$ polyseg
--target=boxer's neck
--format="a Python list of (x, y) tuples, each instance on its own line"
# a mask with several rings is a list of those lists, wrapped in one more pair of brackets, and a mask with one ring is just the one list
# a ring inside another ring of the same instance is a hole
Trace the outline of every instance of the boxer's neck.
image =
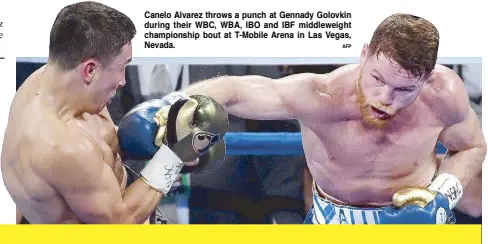
[(41, 78), (42, 82), (41, 87), (45, 100), (54, 111), (54, 112), (58, 114), (62, 120), (69, 120), (84, 113), (86, 109), (86, 96), (84, 96), (81, 88), (83, 81), (80, 80), (73, 71), (64, 71), (58, 68), (56, 65), (48, 64), (44, 70)]

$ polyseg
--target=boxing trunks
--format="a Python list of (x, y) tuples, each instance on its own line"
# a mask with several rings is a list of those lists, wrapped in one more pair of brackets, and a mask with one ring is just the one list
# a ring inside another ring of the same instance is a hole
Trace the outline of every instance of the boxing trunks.
[(333, 202), (328, 199), (321, 196), (318, 191), (315, 181), (313, 183), (313, 204), (304, 220), (304, 224), (379, 224), (381, 221), (379, 215), (383, 208), (373, 208), (375, 207), (368, 208), (354, 207), (338, 204)]

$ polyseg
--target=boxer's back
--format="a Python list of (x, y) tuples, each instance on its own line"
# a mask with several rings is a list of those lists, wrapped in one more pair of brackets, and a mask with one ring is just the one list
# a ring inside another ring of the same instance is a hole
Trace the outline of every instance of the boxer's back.
[[(75, 117), (64, 117), (54, 107), (52, 100), (57, 98), (46, 94), (47, 81), (41, 79), (42, 68), (30, 76), (18, 90), (13, 100), (10, 111), (9, 120), (5, 134), (2, 152), (2, 173), (7, 189), (22, 213), (32, 223), (79, 223), (78, 217), (69, 208), (63, 198), (47, 181), (52, 182), (62, 176), (62, 172), (53, 173), (59, 164), (70, 164), (69, 160), (60, 161), (60, 152), (64, 150), (76, 152), (80, 148), (93, 148), (95, 153), (101, 153), (102, 161), (112, 169), (120, 185), (121, 191), (125, 191), (127, 176), (118, 153), (118, 145), (114, 125), (107, 111), (92, 115), (85, 113)], [(64, 142), (90, 141), (91, 145), (83, 145), (75, 143), (68, 143), (77, 148), (68, 148)]]
[(2, 173), (6, 187), (23, 215), (28, 217), (30, 223), (76, 223), (78, 218), (71, 212), (62, 198), (46, 181), (44, 176), (39, 173), (42, 167), (50, 167), (56, 155), (51, 155), (52, 147), (56, 147), (56, 142), (60, 124), (51, 113), (41, 105), (39, 95), (40, 82), (39, 77), (40, 71), (38, 70), (27, 79), (14, 97), (10, 111), (8, 123), (5, 134), (2, 152)]

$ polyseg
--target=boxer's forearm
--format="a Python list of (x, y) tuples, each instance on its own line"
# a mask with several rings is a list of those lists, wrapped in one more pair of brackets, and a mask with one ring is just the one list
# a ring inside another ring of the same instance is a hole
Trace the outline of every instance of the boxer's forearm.
[(449, 173), (455, 175), (459, 180), (464, 189), (468, 184), (475, 176), (481, 172), (483, 162), (485, 158), (486, 154), (486, 145), (484, 144), (482, 145), (476, 146), (469, 149), (457, 152), (448, 152), (439, 169), (439, 173)]
[(90, 203), (75, 203), (80, 205), (73, 208), (73, 202), (71, 207), (83, 223), (92, 224), (142, 224), (151, 216), (161, 199), (162, 195), (163, 194), (151, 187), (139, 178), (133, 183), (123, 192), (122, 197), (111, 195), (106, 192), (89, 193), (94, 195), (88, 197), (97, 200)]
[(123, 223), (132, 224), (141, 224), (145, 222), (150, 216), (153, 212), (159, 203), (162, 198), (162, 193), (155, 190), (148, 185), (141, 179), (137, 179), (134, 183), (129, 186), (124, 193), (122, 202), (124, 211), (123, 215), (125, 216)]
[(182, 92), (188, 95), (200, 94), (204, 94), (208, 95), (214, 99), (219, 103), (225, 106), (227, 104), (231, 103), (235, 97), (237, 90), (236, 92), (235, 86), (232, 86), (233, 82), (233, 76), (222, 76), (202, 81), (200, 81), (186, 88), (182, 89)]
[(480, 172), (475, 178), (471, 180), (464, 191), (463, 197), (457, 205), (456, 208), (459, 211), (469, 215), (477, 218), (481, 216), (482, 212), (482, 176)]
[[(84, 177), (84, 183), (75, 184), (76, 188), (69, 187), (63, 189), (61, 185), (57, 187), (63, 196), (70, 208), (78, 217), (81, 223), (92, 224), (143, 224), (153, 212), (160, 201), (163, 194), (151, 187), (141, 179), (137, 179), (131, 185), (121, 192), (120, 185), (115, 180), (113, 173), (103, 169), (103, 174), (96, 181), (96, 178)], [(74, 178), (77, 176), (73, 176), (69, 178)], [(78, 186), (82, 184), (86, 185)]]
[(167, 146), (163, 145), (155, 154), (152, 159), (148, 161), (146, 165), (140, 172), (140, 177), (132, 184), (127, 189), (123, 195), (123, 205), (128, 217), (127, 222), (143, 223), (148, 218), (160, 201), (162, 196), (166, 195), (170, 190), (184, 164), (180, 157), (171, 150)]

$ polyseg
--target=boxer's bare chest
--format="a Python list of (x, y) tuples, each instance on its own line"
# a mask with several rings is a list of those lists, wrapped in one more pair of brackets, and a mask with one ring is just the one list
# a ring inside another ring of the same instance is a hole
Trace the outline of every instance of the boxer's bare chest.
[(91, 115), (85, 113), (82, 118), (84, 118), (77, 123), (81, 127), (94, 138), (100, 148), (102, 152), (102, 158), (104, 162), (112, 168), (116, 177), (123, 188), (125, 187), (125, 177), (126, 177), (122, 162), (118, 153), (118, 142), (114, 124), (109, 120), (100, 115)]
[(398, 115), (385, 128), (378, 128), (367, 125), (359, 116), (347, 117), (338, 121), (327, 123), (314, 124), (311, 128), (307, 127), (304, 134), (304, 145), (311, 159), (322, 164), (333, 164), (341, 167), (360, 166), (363, 172), (377, 172), (383, 168), (388, 173), (394, 167), (410, 166), (432, 157), (439, 135), (443, 128), (437, 118), (421, 106), (410, 108), (407, 112)]
[(436, 170), (435, 157), (435, 146), (442, 128), (435, 117), (423, 110), (417, 110), (415, 116), (408, 114), (396, 117), (389, 126), (382, 129), (368, 127), (359, 117), (355, 117), (326, 122), (317, 123), (310, 126), (302, 126), (303, 144), (308, 167), (317, 184), (328, 194), (340, 200), (354, 204), (379, 204), (388, 203), (391, 199), (391, 195), (400, 187), (406, 184), (423, 185), (432, 177)]

